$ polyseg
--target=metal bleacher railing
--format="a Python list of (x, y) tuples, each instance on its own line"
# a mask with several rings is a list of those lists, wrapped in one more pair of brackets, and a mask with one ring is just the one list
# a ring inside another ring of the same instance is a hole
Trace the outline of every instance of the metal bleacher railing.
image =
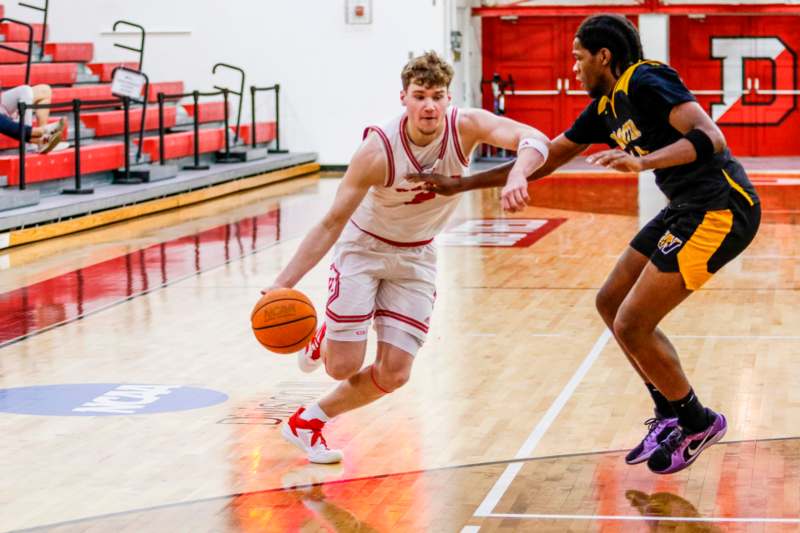
[[(142, 107), (142, 114), (139, 132), (139, 139), (135, 162), (139, 164), (142, 156), (150, 82), (145, 73), (139, 72), (146, 80), (142, 98), (138, 99), (122, 96), (114, 96), (109, 99), (96, 99), (84, 100), (76, 98), (68, 102), (30, 105), (20, 101), (18, 108), (19, 116), (23, 118), (28, 110), (49, 109), (65, 112), (71, 110), (73, 119), (74, 161), (74, 188), (61, 191), (66, 194), (91, 194), (93, 190), (82, 187), (81, 154), (81, 110), (91, 106), (93, 111), (123, 108), (124, 114), (124, 169), (118, 171), (114, 183), (140, 183), (141, 180), (129, 179), (131, 173), (130, 140), (131, 136), (130, 119), (130, 103), (140, 103)], [(169, 94), (162, 92), (157, 93), (158, 116), (159, 162), (162, 166), (166, 165), (165, 137), (167, 129), (165, 125), (165, 106), (167, 101), (191, 97), (194, 105), (193, 122), (193, 165), (183, 166), (183, 170), (205, 170), (211, 168), (200, 163), (200, 97), (222, 96), (224, 108), (224, 152), (217, 156), (216, 163), (232, 163), (242, 161), (231, 156), (229, 97), (231, 93), (241, 95), (244, 90), (237, 92), (223, 87), (216, 91), (210, 92), (193, 91), (186, 93)], [(252, 109), (251, 140), (253, 149), (257, 147), (256, 104), (256, 97), (259, 92), (275, 91), (276, 143), (275, 149), (269, 149), (268, 153), (288, 153), (280, 148), (280, 119), (279, 102), (280, 84), (267, 87), (251, 87)], [(26, 190), (26, 156), (25, 125), (23, 120), (19, 123), (19, 190)], [(118, 70), (131, 70), (124, 67), (117, 67), (114, 72)], [(236, 138), (241, 126), (238, 122), (236, 130)], [(241, 120), (241, 97), (240, 99), (239, 120)], [(234, 144), (238, 143), (235, 137)]]
[(288, 150), (282, 150), (280, 146), (280, 84), (274, 84), (276, 85), (265, 87), (250, 86), (251, 98), (251, 112), (252, 114), (251, 139), (252, 148), (256, 148), (257, 144), (256, 127), (256, 101), (257, 93), (275, 91), (275, 110), (276, 132), (276, 148), (267, 150), (270, 153), (288, 153)]
[(120, 48), (134, 52), (139, 54), (138, 66), (138, 70), (141, 71), (143, 67), (143, 62), (146, 37), (146, 31), (144, 27), (138, 24), (124, 20), (117, 20), (112, 27), (112, 31), (116, 32), (118, 27), (122, 25), (134, 28), (140, 31), (140, 44), (139, 48), (135, 48), (114, 42), (114, 46)]
[(19, 2), (18, 5), (38, 11), (43, 12), (43, 28), (40, 43), (39, 60), (42, 60), (44, 56), (47, 33), (49, 6), (49, 0), (44, 0), (44, 6), (35, 6), (23, 2)]
[(230, 144), (228, 132), (229, 128), (229, 120), (228, 97), (229, 89), (224, 88), (218, 91), (210, 92), (194, 91), (190, 93), (180, 93), (172, 94), (158, 93), (159, 119), (159, 160), (161, 165), (165, 165), (165, 146), (164, 109), (165, 101), (169, 99), (179, 99), (187, 97), (192, 97), (194, 106), (193, 121), (194, 140), (193, 153), (193, 164), (182, 167), (185, 170), (206, 170), (210, 168), (209, 165), (200, 165), (200, 116), (200, 112), (199, 101), (200, 97), (223, 96), (224, 103), (224, 128), (225, 150), (226, 158), (220, 160), (217, 162), (233, 162), (224, 159), (230, 159)]
[[(144, 73), (140, 73), (146, 80), (144, 95), (140, 101), (126, 96), (115, 96), (109, 99), (97, 100), (88, 100), (74, 99), (70, 102), (29, 105), (25, 102), (19, 102), (18, 107), (19, 116), (24, 118), (27, 110), (47, 109), (64, 111), (71, 110), (73, 115), (73, 123), (75, 188), (62, 190), (63, 194), (91, 194), (94, 190), (82, 188), (81, 155), (81, 109), (85, 106), (91, 106), (94, 111), (112, 109), (117, 109), (122, 106), (124, 114), (124, 166), (117, 183), (135, 183), (130, 178), (130, 133), (130, 106), (131, 102), (142, 104), (142, 115), (139, 133), (138, 149), (135, 161), (138, 163), (141, 159), (146, 116), (147, 98), (149, 91), (149, 80)], [(26, 145), (24, 120), (20, 120), (19, 131), (19, 189), (23, 191), (26, 187)], [(119, 66), (115, 71), (119, 69), (125, 69)]]
[(25, 27), (28, 31), (28, 37), (27, 41), (28, 45), (27, 50), (22, 50), (0, 43), (0, 48), (15, 53), (27, 56), (26, 65), (25, 85), (30, 85), (31, 65), (31, 59), (33, 48), (33, 38), (34, 32), (33, 28), (30, 24), (13, 19), (5, 17), (0, 19), (0, 24), (7, 22)]
[[(220, 90), (226, 90), (230, 93), (237, 95), (239, 97), (239, 101), (237, 117), (237, 121), (234, 140), (234, 144), (238, 143), (241, 123), (241, 119), (244, 95), (244, 91), (246, 75), (243, 69), (226, 63), (216, 63), (212, 69), (212, 74), (216, 74), (217, 70), (221, 67), (238, 72), (240, 75), (240, 87), (238, 92), (231, 89), (226, 89), (222, 87), (215, 85), (214, 88)], [(227, 100), (226, 102), (226, 110), (227, 108)], [(227, 124), (226, 126), (226, 132), (227, 130)]]

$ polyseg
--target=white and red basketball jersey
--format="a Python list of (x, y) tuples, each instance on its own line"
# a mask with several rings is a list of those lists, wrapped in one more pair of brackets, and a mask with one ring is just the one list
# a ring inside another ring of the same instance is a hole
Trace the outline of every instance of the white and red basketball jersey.
[(426, 146), (415, 146), (406, 132), (408, 117), (404, 114), (382, 127), (372, 126), (365, 129), (364, 138), (372, 131), (380, 137), (386, 151), (388, 167), (385, 183), (381, 186), (371, 188), (351, 218), (351, 223), (364, 232), (387, 243), (402, 246), (417, 246), (429, 243), (444, 227), (457, 206), (459, 195), (443, 196), (425, 191), (420, 184), (408, 182), (405, 178), (408, 174), (425, 172), (453, 176), (463, 176), (468, 174), (469, 161), (462, 150), (458, 130), (458, 108), (452, 107), (446, 112), (445, 126), (439, 136)]

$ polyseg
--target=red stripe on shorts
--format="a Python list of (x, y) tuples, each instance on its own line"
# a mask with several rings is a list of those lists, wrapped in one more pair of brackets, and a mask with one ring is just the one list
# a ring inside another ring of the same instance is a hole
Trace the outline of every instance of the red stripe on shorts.
[(427, 325), (415, 319), (390, 310), (375, 310), (375, 317), (379, 317), (382, 316), (394, 319), (401, 322), (405, 323), (419, 329), (427, 334), (429, 329)]

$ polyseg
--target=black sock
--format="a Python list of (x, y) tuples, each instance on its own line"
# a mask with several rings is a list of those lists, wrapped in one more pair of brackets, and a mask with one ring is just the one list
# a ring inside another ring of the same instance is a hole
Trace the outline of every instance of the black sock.
[(658, 414), (663, 418), (673, 418), (677, 416), (669, 400), (651, 383), (645, 383), (646, 386), (655, 404)]
[(677, 401), (670, 402), (679, 420), (679, 425), (691, 433), (697, 433), (708, 428), (713, 421), (709, 415), (712, 411), (705, 409), (691, 388), (687, 396)]

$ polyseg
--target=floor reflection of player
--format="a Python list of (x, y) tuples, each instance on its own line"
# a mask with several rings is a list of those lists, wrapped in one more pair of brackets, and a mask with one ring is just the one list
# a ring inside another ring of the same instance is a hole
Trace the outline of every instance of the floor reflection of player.
[(311, 464), (289, 472), (282, 479), (285, 488), (296, 488), (294, 492), (304, 507), (314, 514), (315, 518), (304, 523), (301, 530), (311, 526), (314, 521), (320, 522), (328, 530), (338, 532), (378, 532), (379, 530), (361, 520), (350, 511), (327, 501), (324, 489), (323, 482), (341, 475), (345, 470), (339, 465), (317, 465)]
[[(682, 517), (691, 518), (696, 518), (700, 516), (696, 508), (689, 502), (683, 498), (671, 493), (661, 492), (649, 494), (636, 490), (628, 490), (625, 494), (632, 507), (636, 508), (643, 516), (678, 518)], [(652, 520), (646, 522), (650, 531), (684, 533), (721, 533), (725, 530), (714, 524), (707, 522), (683, 522), (672, 520)]]

